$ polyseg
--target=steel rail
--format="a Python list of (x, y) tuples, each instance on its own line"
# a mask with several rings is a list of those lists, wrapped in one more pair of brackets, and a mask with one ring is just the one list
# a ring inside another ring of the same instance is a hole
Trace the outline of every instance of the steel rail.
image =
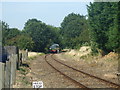
[(68, 64), (65, 64), (59, 61), (54, 58), (53, 59), (53, 54), (51, 55), (52, 59), (61, 64), (74, 70), (84, 74), (86, 75), (94, 78), (104, 82), (107, 84), (110, 84), (117, 87), (118, 88), (120, 88), (120, 85), (107, 80), (100, 78), (95, 76), (82, 71), (72, 67), (67, 65)]
[(80, 87), (82, 88), (86, 88), (88, 90), (92, 90), (79, 82), (75, 80), (63, 73), (52, 65), (52, 64), (49, 63), (46, 58), (47, 58), (48, 54), (45, 56), (45, 60), (51, 67), (64, 76), (76, 84)]

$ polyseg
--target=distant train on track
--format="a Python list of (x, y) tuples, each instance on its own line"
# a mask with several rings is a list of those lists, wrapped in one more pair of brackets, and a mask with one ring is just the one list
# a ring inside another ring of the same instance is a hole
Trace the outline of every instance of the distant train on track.
[(60, 49), (59, 44), (54, 44), (52, 45), (51, 45), (49, 49), (51, 53), (59, 53)]

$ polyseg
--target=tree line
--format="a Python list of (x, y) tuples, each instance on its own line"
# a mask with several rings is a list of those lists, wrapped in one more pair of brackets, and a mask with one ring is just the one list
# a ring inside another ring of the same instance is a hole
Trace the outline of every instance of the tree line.
[(29, 51), (42, 52), (47, 52), (50, 45), (54, 43), (59, 43), (60, 41), (58, 40), (60, 40), (57, 33), (59, 32), (59, 28), (48, 25), (47, 25), (41, 21), (36, 19), (29, 19), (25, 24), (24, 28), (23, 30), (19, 30), (16, 28), (9, 28), (9, 25), (6, 23), (2, 21), (2, 36), (3, 34), (2, 43), (5, 47), (6, 45), (13, 46), (13, 45), (19, 47), (21, 49), (28, 49)]
[(91, 49), (95, 52), (96, 52), (98, 48), (99, 49), (106, 53), (108, 53), (112, 51), (117, 52), (120, 48), (120, 34), (119, 23), (120, 25), (119, 20), (120, 18), (119, 17), (120, 13), (119, 15), (120, 9), (118, 8), (120, 5), (120, 3), (118, 2), (93, 2), (95, 3), (90, 3), (90, 6), (88, 6), (88, 14), (89, 18), (88, 23), (89, 21), (90, 37), (91, 38), (90, 42), (93, 49)]
[(64, 19), (62, 22), (60, 27), (56, 27), (49, 25), (48, 25), (41, 21), (36, 19), (30, 19), (26, 22), (23, 30), (19, 30), (16, 28), (9, 28), (9, 25), (6, 23), (2, 21), (0, 22), (2, 26), (2, 36), (3, 34), (2, 43), (4, 45), (13, 45), (17, 46), (21, 49), (27, 49), (31, 51), (42, 52), (48, 52), (50, 45), (57, 43), (63, 48), (71, 48), (75, 49), (79, 48), (83, 45), (88, 45), (92, 47), (92, 51), (95, 52), (99, 52), (97, 51), (101, 50), (106, 53), (108, 53), (112, 51), (118, 52), (120, 48), (120, 31), (119, 18), (120, 12), (118, 8), (120, 7), (119, 3), (115, 2), (92, 2), (94, 3), (89, 3), (91, 4), (87, 6), (88, 14), (87, 16), (82, 15), (73, 13), (68, 14)]

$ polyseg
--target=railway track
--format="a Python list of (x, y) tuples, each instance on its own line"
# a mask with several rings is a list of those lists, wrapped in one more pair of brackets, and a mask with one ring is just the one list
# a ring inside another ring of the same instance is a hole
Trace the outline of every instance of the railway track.
[[(47, 59), (48, 55), (45, 56), (45, 60), (50, 66), (63, 75), (67, 78), (71, 80), (73, 82), (80, 86), (82, 88), (90, 88), (88, 89), (93, 88), (120, 88), (120, 85), (117, 84), (106, 80), (104, 79), (102, 79), (98, 77), (92, 75), (77, 69), (67, 65), (68, 64), (65, 64), (57, 60), (53, 57), (53, 54), (51, 54), (50, 53), (49, 58), (51, 58), (51, 61), (50, 59), (48, 63)], [(53, 64), (54, 62), (54, 66)], [(75, 76), (76, 75), (78, 76)]]
[(45, 58), (45, 60), (51, 67), (64, 76), (68, 79), (72, 81), (74, 83), (81, 88), (82, 88), (91, 89), (89, 88), (77, 81), (73, 79), (59, 70), (50, 63), (47, 61), (47, 56), (49, 55), (46, 55)]

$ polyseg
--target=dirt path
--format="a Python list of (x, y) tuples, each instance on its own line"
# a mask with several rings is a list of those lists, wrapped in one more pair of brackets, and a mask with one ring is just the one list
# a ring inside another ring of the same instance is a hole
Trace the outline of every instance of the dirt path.
[[(72, 83), (64, 78), (65, 77), (61, 75), (52, 68), (46, 63), (44, 59), (45, 55), (41, 55), (43, 56), (39, 56), (33, 60), (28, 60), (27, 63), (29, 63), (29, 68), (28, 73), (23, 76), (25, 77), (24, 78), (20, 75), (21, 74), (17, 74), (17, 84), (13, 87), (18, 88), (32, 88), (32, 82), (35, 81), (42, 81), (44, 86), (44, 88), (78, 88), (74, 85), (72, 85)], [(111, 81), (117, 83), (118, 83), (117, 78), (118, 77), (114, 74), (117, 70), (116, 66), (112, 65), (114, 66), (108, 68), (107, 66), (106, 67), (100, 63), (85, 63), (87, 62), (80, 60), (81, 61), (72, 60), (74, 59), (63, 54), (57, 54), (53, 56), (56, 58), (57, 58), (63, 62), (68, 64), (69, 65), (81, 70), (82, 70), (89, 73), (100, 77)], [(22, 82), (20, 79), (22, 78), (23, 81), (24, 79), (25, 78), (28, 81), (24, 83), (20, 83)], [(106, 65), (108, 64), (110, 63), (107, 63)]]
[[(32, 88), (32, 82), (37, 81), (42, 81), (43, 83), (44, 88), (76, 88), (78, 87), (72, 84), (70, 80), (66, 80), (66, 78), (62, 75), (61, 75), (52, 68), (46, 63), (44, 57), (46, 56), (45, 55), (39, 56), (33, 60), (29, 61), (26, 62), (29, 63), (30, 68), (29, 73), (28, 73), (25, 75), (23, 75), (17, 71), (17, 84), (13, 86), (15, 87), (13, 88)], [(27, 80), (26, 82), (30, 82), (26, 84), (23, 80), (23, 78)]]
[(70, 85), (72, 84), (68, 81), (64, 80), (65, 78), (57, 72), (46, 63), (44, 59), (44, 56), (40, 56), (36, 58), (37, 59), (33, 61), (35, 62), (31, 63), (30, 67), (31, 65), (31, 71), (32, 81), (42, 81), (44, 85), (44, 88), (73, 88), (71, 87), (76, 88)]

